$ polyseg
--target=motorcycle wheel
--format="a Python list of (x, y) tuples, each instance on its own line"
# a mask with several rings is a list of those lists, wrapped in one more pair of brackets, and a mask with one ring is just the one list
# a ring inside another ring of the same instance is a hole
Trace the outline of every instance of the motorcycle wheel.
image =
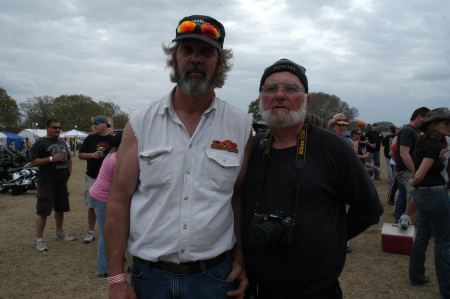
[(3, 194), (8, 192), (10, 188), (8, 187), (0, 187), (0, 194)]

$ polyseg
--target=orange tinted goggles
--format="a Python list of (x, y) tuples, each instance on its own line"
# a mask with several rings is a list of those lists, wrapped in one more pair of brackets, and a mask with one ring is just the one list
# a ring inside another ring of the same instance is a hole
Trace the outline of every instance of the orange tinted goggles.
[(190, 21), (183, 21), (177, 28), (177, 33), (182, 34), (195, 32), (194, 31), (199, 25), (201, 32), (201, 34), (212, 39), (218, 40), (221, 36), (221, 35), (218, 29), (217, 29), (213, 26), (209, 24), (200, 24)]

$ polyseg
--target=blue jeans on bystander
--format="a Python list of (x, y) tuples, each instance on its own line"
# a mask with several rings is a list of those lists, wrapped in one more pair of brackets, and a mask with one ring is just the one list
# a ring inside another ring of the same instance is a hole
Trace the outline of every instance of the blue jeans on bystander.
[(388, 183), (391, 184), (393, 183), (394, 178), (394, 174), (392, 165), (390, 163), (391, 158), (385, 157), (386, 165), (388, 173)]
[(104, 240), (104, 224), (106, 212), (106, 207), (107, 203), (94, 199), (91, 195), (90, 199), (96, 215), (98, 223), (99, 231), (98, 247), (97, 260), (97, 274), (107, 274), (107, 267), (106, 252)]
[(435, 246), (434, 252), (436, 275), (438, 281), (441, 298), (450, 299), (450, 223), (450, 208), (447, 201), (446, 190), (442, 189), (433, 189), (417, 189), (414, 193), (414, 198), (419, 208), (418, 213), (419, 213), (420, 221), (417, 228), (418, 232), (413, 244), (412, 252), (410, 257), (409, 272), (410, 283), (413, 285), (420, 285), (428, 281), (425, 275), (425, 268), (424, 266), (426, 257), (425, 253), (428, 246), (431, 235), (433, 233)]
[[(380, 163), (380, 151), (376, 152), (371, 152), (369, 157), (366, 161), (372, 164), (373, 161), (373, 165), (379, 168), (380, 168), (381, 164)], [(374, 176), (375, 178), (379, 178), (379, 173), (378, 175), (375, 171), (374, 174)]]
[(405, 186), (398, 180), (397, 179), (398, 194), (398, 198), (396, 202), (395, 203), (395, 209), (394, 216), (396, 221), (400, 220), (401, 215), (405, 212), (407, 204), (407, 194)]

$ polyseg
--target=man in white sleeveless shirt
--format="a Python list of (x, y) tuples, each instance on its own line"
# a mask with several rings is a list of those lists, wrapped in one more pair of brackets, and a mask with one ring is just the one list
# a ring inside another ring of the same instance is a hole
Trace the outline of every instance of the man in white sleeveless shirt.
[[(252, 117), (216, 97), (214, 90), (223, 86), (231, 65), (232, 51), (223, 47), (225, 29), (221, 23), (209, 16), (193, 15), (182, 19), (176, 29), (176, 37), (171, 45), (162, 47), (168, 57), (167, 64), (172, 70), (170, 78), (176, 85), (172, 91), (160, 100), (133, 111), (129, 122), (125, 128), (121, 146), (119, 150), (111, 194), (109, 198), (105, 226), (105, 239), (108, 262), (108, 281), (110, 285), (110, 298), (227, 298), (232, 295), (242, 299), (248, 283), (244, 268), (240, 234), (242, 207), (241, 187), (251, 149), (251, 131)], [(130, 285), (126, 280), (123, 259), (126, 248), (133, 256)]]

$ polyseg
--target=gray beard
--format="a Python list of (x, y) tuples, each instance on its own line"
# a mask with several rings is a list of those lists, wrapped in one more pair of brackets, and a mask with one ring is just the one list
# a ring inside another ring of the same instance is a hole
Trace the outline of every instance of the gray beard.
[(263, 111), (262, 101), (260, 99), (259, 104), (259, 109), (261, 113), (262, 119), (264, 121), (271, 127), (279, 129), (289, 127), (297, 124), (305, 120), (307, 104), (305, 100), (302, 105), (298, 111), (293, 111), (291, 110), (286, 114), (284, 110), (280, 109), (277, 110), (277, 115), (273, 115), (270, 110)]
[[(216, 72), (214, 73), (213, 78), (209, 78), (209, 76), (204, 68), (200, 65), (189, 65), (186, 69), (183, 75), (181, 76), (178, 70), (178, 66), (175, 64), (174, 70), (178, 87), (185, 93), (189, 95), (197, 95), (204, 94), (210, 90), (213, 85), (216, 76)], [(186, 76), (187, 73), (193, 70), (198, 70), (202, 72), (203, 76)]]

